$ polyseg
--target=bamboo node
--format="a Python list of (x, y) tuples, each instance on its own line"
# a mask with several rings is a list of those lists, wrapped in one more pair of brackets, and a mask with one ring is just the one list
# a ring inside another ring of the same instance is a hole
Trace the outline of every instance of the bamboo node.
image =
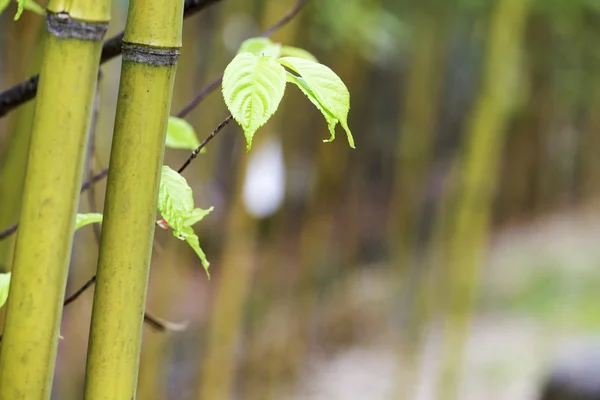
[(102, 41), (108, 28), (108, 22), (91, 22), (74, 19), (68, 13), (64, 12), (55, 13), (53, 12), (47, 12), (46, 19), (46, 27), (48, 32), (60, 39), (73, 39), (95, 41)]
[(180, 54), (179, 48), (154, 47), (146, 45), (136, 44), (130, 43), (123, 41), (122, 46), (122, 55), (123, 61), (127, 61), (156, 66), (168, 66), (176, 64)]

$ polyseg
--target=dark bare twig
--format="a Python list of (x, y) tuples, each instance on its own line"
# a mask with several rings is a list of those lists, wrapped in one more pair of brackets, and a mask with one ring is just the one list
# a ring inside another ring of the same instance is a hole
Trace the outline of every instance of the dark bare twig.
[[(152, 328), (156, 330), (161, 332), (168, 331), (180, 331), (185, 329), (186, 324), (179, 324), (167, 321), (154, 316), (147, 312), (144, 312), (144, 322), (148, 324)], [(77, 300), (82, 294), (95, 284), (97, 275), (95, 273), (89, 280), (76, 291), (65, 299), (63, 303), (63, 307), (65, 307)]]
[(66, 306), (70, 304), (76, 300), (89, 288), (95, 283), (96, 279), (96, 274), (94, 274), (86, 283), (75, 292), (65, 299), (62, 306)]
[(200, 91), (180, 112), (176, 114), (177, 117), (182, 118), (186, 117), (198, 104), (204, 100), (204, 98), (214, 91), (222, 83), (223, 73), (219, 77), (203, 88)]
[(196, 158), (199, 153), (233, 118), (231, 114), (223, 120), (211, 133), (191, 154), (190, 156), (185, 162), (176, 172), (181, 173), (185, 170), (192, 160)]
[(301, 10), (308, 2), (310, 0), (300, 0), (288, 11), (289, 12), (285, 15), (277, 22), (270, 28), (261, 35), (261, 37), (266, 38), (272, 35), (276, 31), (291, 21)]
[(0, 240), (1, 240), (15, 233), (17, 229), (18, 225), (19, 224), (15, 224), (10, 227), (0, 232)]
[[(10, 88), (5, 90), (0, 93), (0, 117), (4, 116), (19, 106), (35, 98), (37, 90), (39, 75), (35, 75), (20, 83)], [(123, 32), (120, 33), (105, 41), (102, 49), (101, 62), (103, 63), (121, 54), (121, 45), (123, 37)], [(186, 0), (184, 6), (184, 18), (193, 15), (211, 5), (222, 0)]]

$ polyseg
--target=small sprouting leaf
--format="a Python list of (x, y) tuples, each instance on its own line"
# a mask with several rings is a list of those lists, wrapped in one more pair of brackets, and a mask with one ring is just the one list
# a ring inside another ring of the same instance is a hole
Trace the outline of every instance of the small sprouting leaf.
[(256, 37), (258, 38), (251, 38), (244, 41), (241, 45), (238, 51), (238, 54), (245, 53), (243, 52), (250, 53), (256, 56), (269, 56), (274, 58), (278, 58), (281, 54), (281, 45), (274, 43), (268, 38)]
[(214, 207), (210, 207), (210, 208), (206, 210), (198, 208), (195, 208), (192, 212), (184, 222), (184, 226), (189, 227), (193, 226), (193, 225), (202, 220), (205, 216), (209, 214), (213, 211)]
[(183, 119), (175, 117), (169, 117), (167, 129), (166, 144), (167, 147), (177, 149), (182, 149), (195, 150), (200, 144), (193, 127), (188, 122)]
[(306, 59), (314, 62), (318, 62), (315, 56), (314, 56), (309, 52), (301, 48), (290, 46), (281, 46), (281, 56), (286, 57), (288, 56)]
[(6, 302), (8, 297), (11, 277), (11, 272), (6, 272), (8, 273), (0, 273), (0, 307), (2, 307)]
[(186, 236), (185, 240), (196, 253), (200, 259), (209, 280), (210, 278), (209, 268), (210, 264), (207, 259), (205, 254), (201, 248), (199, 244), (199, 240), (197, 234), (193, 234)]
[(210, 276), (208, 272), (209, 264), (204, 253), (200, 247), (198, 238), (192, 227), (196, 223), (201, 220), (214, 209), (211, 207), (207, 210), (203, 210), (199, 208), (194, 208), (193, 195), (192, 191), (184, 177), (167, 166), (163, 166), (162, 171), (159, 189), (158, 208), (163, 219), (158, 222), (159, 226), (164, 227), (165, 221), (173, 230), (173, 235), (181, 240), (185, 240), (193, 249), (199, 257), (206, 272), (210, 279)]
[[(347, 119), (350, 107), (350, 95), (347, 88), (340, 78), (329, 68), (316, 62), (305, 59), (294, 57), (284, 57), (277, 60), (281, 64), (299, 74), (313, 94), (317, 102), (313, 102), (318, 108), (322, 107), (341, 124), (347, 134), (348, 141), (351, 147), (354, 148), (354, 141), (350, 130), (347, 123)], [(335, 138), (333, 137), (328, 140), (329, 142)]]
[(34, 1), (32, 0), (25, 0), (23, 3), (23, 8), (29, 11), (31, 11), (39, 15), (44, 15), (46, 10)]
[(86, 225), (94, 223), (101, 223), (103, 218), (103, 215), (98, 213), (89, 213), (85, 214), (76, 214), (75, 230), (77, 230)]
[[(17, 0), (17, 8), (18, 6), (17, 12), (13, 20), (18, 20), (22, 14), (24, 10), (28, 10), (41, 15), (44, 15), (45, 11), (43, 7), (42, 7), (33, 0)], [(11, 0), (0, 0), (0, 14), (9, 6)]]
[(277, 109), (284, 94), (286, 82), (286, 70), (272, 58), (257, 56), (247, 53), (241, 53), (235, 57), (225, 70), (222, 83), (222, 91), (225, 102), (233, 117), (243, 128), (247, 143), (247, 149), (250, 150), (253, 136), (257, 129), (266, 123)]
[(25, 9), (36, 13), (42, 15), (45, 13), (45, 10), (40, 6), (32, 0), (17, 0), (17, 6), (18, 4), (17, 12), (14, 17), (15, 21), (19, 19)]
[(167, 166), (163, 166), (159, 188), (158, 209), (163, 218), (174, 231), (175, 236), (178, 236), (178, 232), (185, 227), (184, 223), (188, 217), (194, 210), (193, 193), (184, 177)]
[(17, 12), (14, 17), (14, 19), (15, 21), (19, 19), (23, 13), (26, 0), (17, 0), (18, 5)]

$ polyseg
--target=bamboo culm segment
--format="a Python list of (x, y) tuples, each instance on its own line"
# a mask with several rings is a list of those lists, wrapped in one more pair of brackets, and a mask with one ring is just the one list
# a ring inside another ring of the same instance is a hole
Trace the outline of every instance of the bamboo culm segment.
[[(100, 6), (107, 12), (109, 1), (97, 1), (88, 10), (86, 1), (70, 1), (72, 7), (88, 21), (105, 21), (90, 23), (76, 20), (62, 9), (59, 1), (51, 1), (48, 9), (60, 11), (60, 17), (55, 12), (47, 12), (47, 30), (40, 76), (38, 99), (34, 114), (19, 229), (14, 256), (13, 274), (0, 354), (0, 400), (49, 399), (55, 363), (61, 315), (70, 255), (89, 124), (103, 37), (108, 25), (108, 13), (96, 13)], [(73, 35), (82, 25), (95, 30), (95, 36)], [(53, 30), (57, 23), (60, 18), (61, 32)]]
[(85, 400), (130, 400), (135, 398), (137, 382), (143, 319), (155, 223), (160, 171), (162, 165), (165, 139), (177, 59), (181, 42), (181, 29), (183, 17), (183, 0), (165, 2), (161, 0), (131, 0), (123, 44), (123, 59), (106, 195), (95, 292), (87, 360), (84, 396)]

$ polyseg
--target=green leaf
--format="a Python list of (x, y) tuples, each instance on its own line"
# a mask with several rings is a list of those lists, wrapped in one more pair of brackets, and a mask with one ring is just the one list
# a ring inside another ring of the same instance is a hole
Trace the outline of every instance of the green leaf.
[(209, 280), (210, 278), (209, 268), (210, 264), (207, 259), (205, 254), (201, 248), (199, 244), (199, 240), (197, 235), (191, 234), (186, 237), (185, 240), (196, 253), (200, 259)]
[(338, 122), (338, 121), (319, 101), (314, 93), (303, 79), (292, 74), (287, 71), (287, 78), (288, 82), (296, 84), (298, 87), (316, 107), (321, 112), (325, 119), (327, 124), (331, 135), (329, 140), (325, 140), (325, 142), (331, 142), (335, 137), (335, 128)]
[(210, 279), (210, 276), (208, 272), (209, 264), (204, 253), (200, 247), (198, 238), (192, 227), (193, 225), (201, 220), (214, 209), (211, 206), (207, 211), (199, 208), (194, 208), (193, 195), (192, 191), (184, 177), (167, 166), (163, 166), (159, 190), (158, 207), (159, 211), (163, 218), (173, 230), (173, 235), (181, 240), (185, 240), (193, 249), (199, 257), (206, 272)]
[(195, 150), (200, 144), (193, 127), (188, 122), (183, 119), (175, 117), (169, 117), (167, 129), (166, 144), (167, 147), (177, 149), (182, 149)]
[(17, 7), (17, 12), (14, 17), (14, 19), (15, 21), (19, 19), (22, 14), (23, 13), (26, 0), (17, 0), (18, 8)]
[[(45, 9), (32, 0), (17, 0), (17, 8), (18, 6), (17, 12), (13, 20), (18, 20), (22, 14), (24, 10), (28, 10), (41, 15), (45, 15)], [(10, 0), (0, 0), (0, 14), (7, 8), (10, 3)]]
[[(355, 148), (352, 135), (347, 123), (347, 119), (350, 106), (350, 95), (347, 88), (340, 78), (329, 68), (316, 62), (296, 57), (285, 57), (277, 60), (280, 63), (291, 70), (299, 74), (317, 102), (312, 101), (314, 105), (325, 110), (339, 122), (346, 132), (349, 144), (353, 148)], [(330, 127), (330, 131), (333, 135), (328, 141), (334, 140), (334, 130)], [(326, 119), (329, 125), (330, 121)]]
[(269, 56), (274, 58), (278, 58), (281, 53), (281, 45), (273, 43), (270, 39), (266, 38), (256, 37), (258, 38), (251, 38), (244, 41), (238, 50), (238, 54), (244, 53), (248, 53), (252, 54), (256, 56)]
[(76, 214), (75, 230), (77, 230), (86, 225), (94, 223), (101, 223), (103, 218), (103, 215), (98, 213), (90, 213), (86, 214)]
[(25, 0), (23, 3), (23, 8), (29, 11), (31, 11), (39, 15), (44, 15), (46, 10), (34, 1), (32, 0)]
[(159, 187), (158, 210), (168, 224), (174, 231), (175, 236), (179, 236), (179, 232), (185, 227), (185, 222), (194, 209), (193, 193), (184, 177), (166, 165), (162, 167), (161, 179)]
[(2, 307), (6, 302), (8, 297), (11, 277), (11, 272), (6, 272), (8, 273), (0, 273), (0, 307)]
[(286, 82), (286, 70), (272, 58), (256, 56), (249, 53), (241, 53), (235, 57), (225, 70), (222, 83), (222, 90), (225, 103), (234, 118), (243, 129), (247, 143), (247, 151), (251, 148), (252, 139), (256, 130), (267, 122), (277, 109), (284, 94)]
[(195, 208), (192, 212), (184, 222), (184, 226), (189, 227), (193, 226), (193, 225), (202, 220), (205, 216), (209, 214), (213, 211), (214, 207), (210, 207), (210, 208), (206, 210), (198, 208)]
[(281, 46), (281, 56), (286, 57), (288, 56), (293, 57), (306, 59), (314, 62), (318, 62), (315, 56), (314, 56), (309, 52), (301, 48), (290, 46)]

